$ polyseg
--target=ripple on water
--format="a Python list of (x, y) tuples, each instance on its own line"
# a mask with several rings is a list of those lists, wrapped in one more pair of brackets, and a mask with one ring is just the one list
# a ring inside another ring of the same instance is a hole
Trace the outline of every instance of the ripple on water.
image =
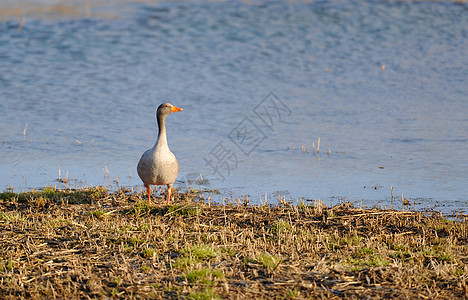
[[(4, 3), (0, 5), (0, 17), (9, 17), (0, 27), (0, 183), (19, 189), (54, 184), (59, 169), (87, 185), (112, 184), (118, 176), (121, 185), (141, 185), (134, 169), (139, 157), (156, 139), (155, 107), (165, 100), (184, 108), (184, 113), (167, 117), (169, 143), (180, 164), (179, 186), (185, 186), (184, 175), (197, 173), (208, 179), (211, 187), (239, 195), (250, 195), (254, 202), (266, 196), (272, 199), (278, 190), (291, 199), (344, 199), (361, 202), (390, 204), (390, 188), (430, 207), (447, 211), (467, 208), (467, 148), (468, 110), (466, 78), (467, 19), (465, 6), (452, 3), (369, 2), (316, 2), (312, 3), (260, 2), (254, 4), (189, 2), (136, 3), (123, 0), (111, 3), (93, 2), (89, 12), (80, 4), (70, 10), (41, 12), (30, 7), (16, 16)], [(246, 117), (265, 136), (247, 156), (233, 141), (232, 133)], [(269, 127), (252, 111), (272, 90), (290, 111), (291, 115), (269, 115), (274, 121)], [(220, 144), (236, 162), (235, 167), (214, 169), (205, 161)], [(320, 154), (312, 152), (321, 137)], [(51, 3), (44, 0), (36, 3), (45, 7)], [(383, 187), (376, 190), (362, 188), (377, 185)]]

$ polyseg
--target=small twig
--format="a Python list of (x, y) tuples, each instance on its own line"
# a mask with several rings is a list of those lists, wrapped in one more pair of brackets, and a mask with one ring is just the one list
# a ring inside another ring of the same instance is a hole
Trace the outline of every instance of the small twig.
[(25, 127), (23, 131), (23, 136), (26, 136), (28, 126), (28, 122), (27, 124), (26, 122)]

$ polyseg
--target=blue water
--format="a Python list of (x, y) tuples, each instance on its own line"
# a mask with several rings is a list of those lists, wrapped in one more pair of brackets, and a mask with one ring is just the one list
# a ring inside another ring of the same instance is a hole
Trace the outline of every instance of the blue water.
[[(237, 2), (163, 2), (152, 4), (121, 1), (91, 6), (87, 13), (78, 5), (76, 14), (33, 12), (3, 18), (0, 29), (0, 189), (13, 188), (18, 191), (50, 185), (62, 185), (56, 178), (70, 178), (69, 186), (106, 185), (114, 189), (120, 186), (143, 188), (135, 170), (140, 155), (154, 144), (157, 132), (154, 114), (158, 104), (168, 101), (185, 110), (167, 117), (169, 146), (179, 160), (180, 172), (176, 187), (216, 188), (226, 198), (247, 196), (252, 203), (276, 203), (278, 194), (294, 202), (321, 199), (328, 203), (350, 201), (363, 205), (399, 206), (402, 192), (419, 209), (433, 209), (447, 213), (468, 210), (468, 5), (442, 2), (343, 1), (301, 3), (258, 1), (248, 4)], [(398, 200), (392, 200), (391, 186)], [(317, 147), (320, 137), (320, 153), (314, 152)]]

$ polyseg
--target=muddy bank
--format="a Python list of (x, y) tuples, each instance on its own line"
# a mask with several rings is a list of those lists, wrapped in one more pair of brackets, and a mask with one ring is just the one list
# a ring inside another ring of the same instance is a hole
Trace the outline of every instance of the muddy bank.
[[(139, 298), (163, 299), (172, 298), (208, 299), (224, 298), (235, 299), (369, 298), (460, 299), (468, 297), (467, 276), (468, 248), (466, 219), (457, 221), (447, 220), (440, 215), (386, 210), (363, 210), (345, 204), (329, 208), (318, 202), (313, 205), (290, 206), (286, 203), (269, 206), (244, 205), (241, 200), (224, 205), (209, 204), (195, 191), (182, 194), (176, 192), (173, 204), (169, 206), (148, 206), (143, 195), (124, 190), (112, 193), (100, 187), (80, 190), (57, 190), (50, 188), (37, 192), (20, 193), (6, 192), (0, 194), (0, 298)], [(164, 202), (162, 197), (154, 201)]]

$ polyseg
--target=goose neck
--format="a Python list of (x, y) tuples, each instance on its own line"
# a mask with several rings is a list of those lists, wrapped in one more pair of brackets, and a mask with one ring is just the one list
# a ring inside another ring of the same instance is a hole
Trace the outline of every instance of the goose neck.
[(159, 115), (157, 116), (158, 130), (158, 138), (157, 142), (155, 146), (157, 147), (166, 146), (167, 148), (167, 137), (166, 132), (165, 121), (166, 115)]

